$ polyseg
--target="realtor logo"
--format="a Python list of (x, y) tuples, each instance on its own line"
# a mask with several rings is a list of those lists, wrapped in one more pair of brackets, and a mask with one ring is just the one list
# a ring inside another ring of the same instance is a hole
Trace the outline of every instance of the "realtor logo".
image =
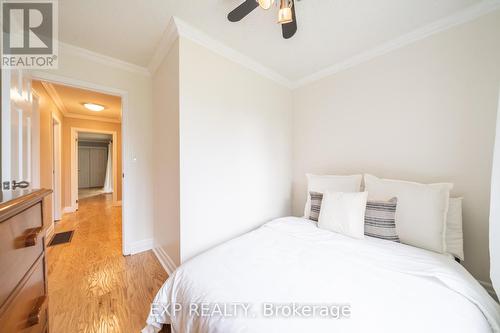
[(2, 60), (1, 64), (2, 68), (57, 68), (57, 1), (44, 0), (34, 1), (2, 0), (1, 6), (2, 28)]

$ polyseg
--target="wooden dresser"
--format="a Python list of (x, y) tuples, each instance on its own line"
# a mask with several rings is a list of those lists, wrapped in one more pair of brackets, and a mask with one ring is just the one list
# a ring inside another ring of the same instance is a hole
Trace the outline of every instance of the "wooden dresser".
[(21, 191), (3, 192), (0, 198), (0, 333), (13, 333), (22, 332), (31, 333), (48, 332), (48, 314), (47, 277), (45, 251), (45, 233), (43, 217), (43, 198), (52, 192), (49, 190), (31, 190)]

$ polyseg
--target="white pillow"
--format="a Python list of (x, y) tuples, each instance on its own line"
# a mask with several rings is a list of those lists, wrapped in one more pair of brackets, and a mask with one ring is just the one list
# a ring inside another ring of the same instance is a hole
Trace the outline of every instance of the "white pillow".
[(350, 175), (346, 176), (330, 175), (320, 175), (306, 174), (308, 182), (307, 197), (306, 203), (304, 211), (304, 217), (309, 219), (310, 213), (311, 204), (310, 191), (314, 192), (323, 193), (327, 191), (342, 192), (359, 192), (361, 184), (362, 179), (362, 175)]
[(323, 199), (318, 221), (318, 227), (324, 229), (339, 233), (348, 236), (359, 239), (364, 239), (364, 223), (367, 199), (368, 197), (368, 192), (360, 192), (348, 193), (327, 191), (323, 195)]
[(396, 227), (397, 233), (402, 243), (441, 253), (446, 252), (445, 232), (449, 201), (449, 194), (454, 184), (446, 183), (429, 185), (411, 182), (395, 180), (381, 179), (371, 175), (365, 175), (365, 189), (369, 194), (369, 200), (388, 200), (394, 197), (398, 198), (398, 204), (396, 212)]
[(459, 259), (464, 260), (463, 241), (462, 216), (462, 198), (449, 198), (449, 207), (447, 215), (446, 228), (446, 252), (451, 254)]

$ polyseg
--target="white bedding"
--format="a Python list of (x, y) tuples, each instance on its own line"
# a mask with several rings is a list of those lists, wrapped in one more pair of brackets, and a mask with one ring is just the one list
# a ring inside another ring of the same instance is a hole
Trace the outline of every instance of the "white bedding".
[[(500, 307), (462, 266), (446, 256), (397, 243), (370, 238), (358, 240), (316, 228), (315, 224), (306, 219), (289, 217), (272, 221), (253, 231), (210, 250), (186, 262), (172, 274), (158, 293), (154, 302), (166, 305), (182, 304), (184, 308), (173, 316), (150, 314), (144, 333), (158, 332), (163, 323), (171, 323), (173, 332), (191, 333), (266, 332), (341, 332), (500, 332)], [(351, 313), (349, 318), (335, 319), (316, 316), (303, 318), (285, 316), (269, 318), (265, 317), (262, 310), (265, 303), (294, 304), (349, 304)], [(251, 311), (249, 316), (240, 311), (240, 315), (233, 317), (194, 315), (189, 303), (233, 304), (245, 302)]]

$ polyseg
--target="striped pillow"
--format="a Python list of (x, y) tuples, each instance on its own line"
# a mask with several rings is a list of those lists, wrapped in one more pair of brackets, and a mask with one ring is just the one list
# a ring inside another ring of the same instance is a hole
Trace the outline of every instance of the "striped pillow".
[(311, 190), (310, 195), (311, 206), (310, 210), (309, 219), (318, 222), (319, 215), (321, 207), (323, 196), (323, 194), (318, 192), (312, 192)]
[(365, 228), (364, 234), (367, 236), (398, 242), (400, 242), (396, 229), (395, 217), (397, 204), (397, 198), (395, 197), (387, 201), (368, 201), (367, 204), (365, 214)]

